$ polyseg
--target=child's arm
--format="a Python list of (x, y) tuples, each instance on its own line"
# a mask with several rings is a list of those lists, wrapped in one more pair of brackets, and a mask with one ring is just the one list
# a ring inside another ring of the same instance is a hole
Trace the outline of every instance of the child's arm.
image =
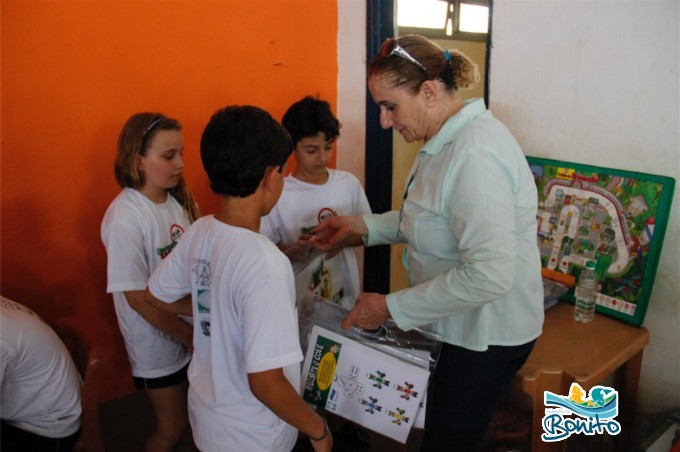
[(145, 302), (160, 310), (172, 313), (176, 315), (193, 316), (191, 295), (190, 294), (171, 303), (164, 302), (154, 296), (148, 288), (144, 292), (144, 296)]
[[(190, 308), (188, 314), (185, 314), (185, 309), (181, 309), (183, 312), (172, 313), (167, 310), (162, 310), (158, 304), (153, 304), (145, 300), (145, 294), (148, 290), (128, 291), (124, 292), (125, 297), (129, 305), (138, 313), (150, 324), (159, 330), (180, 341), (189, 349), (193, 349), (193, 331), (192, 327), (178, 318), (176, 314), (193, 315)], [(177, 301), (182, 306), (186, 305), (185, 297)], [(168, 306), (168, 304), (158, 301), (158, 303)], [(191, 300), (189, 296), (189, 305), (191, 307)]]
[[(266, 371), (248, 374), (248, 382), (253, 395), (281, 419), (309, 436), (315, 451), (331, 451), (333, 442), (332, 437), (325, 420), (310, 408), (303, 400), (284, 375), (281, 368)], [(312, 439), (322, 437), (325, 431), (326, 436), (316, 441)]]

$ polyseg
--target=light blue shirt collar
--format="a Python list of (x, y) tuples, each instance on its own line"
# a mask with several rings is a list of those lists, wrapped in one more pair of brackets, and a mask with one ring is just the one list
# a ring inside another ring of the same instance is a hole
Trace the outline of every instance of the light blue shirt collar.
[(422, 147), (419, 152), (434, 155), (438, 154), (443, 148), (453, 140), (460, 129), (471, 121), (476, 117), (486, 112), (486, 107), (482, 98), (469, 99), (464, 101), (465, 105), (459, 112), (447, 120), (438, 132), (426, 143)]

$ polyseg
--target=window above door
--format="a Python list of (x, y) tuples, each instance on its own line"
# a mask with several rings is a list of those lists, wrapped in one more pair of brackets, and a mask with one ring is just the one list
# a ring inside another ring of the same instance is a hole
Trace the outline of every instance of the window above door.
[(431, 38), (476, 41), (486, 41), (489, 18), (489, 0), (396, 0), (395, 5), (395, 12), (398, 35), (418, 34)]

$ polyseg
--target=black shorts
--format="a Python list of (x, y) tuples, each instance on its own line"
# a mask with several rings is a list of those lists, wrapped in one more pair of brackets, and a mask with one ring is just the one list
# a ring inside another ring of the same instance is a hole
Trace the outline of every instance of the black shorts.
[(0, 422), (0, 449), (4, 452), (66, 452), (71, 451), (80, 434), (80, 429), (75, 433), (67, 437), (61, 438), (50, 438), (35, 434), (11, 425), (4, 421)]
[(160, 389), (178, 385), (187, 382), (187, 371), (189, 364), (186, 365), (186, 366), (174, 373), (166, 376), (154, 378), (133, 377), (133, 382), (136, 389)]

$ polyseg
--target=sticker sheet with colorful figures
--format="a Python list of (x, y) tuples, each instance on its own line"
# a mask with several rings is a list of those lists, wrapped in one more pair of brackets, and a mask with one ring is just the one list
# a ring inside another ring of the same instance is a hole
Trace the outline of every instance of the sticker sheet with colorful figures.
[(363, 426), (405, 444), (426, 393), (429, 371), (407, 363), (348, 338), (337, 334), (318, 326), (313, 327), (302, 373), (303, 398), (317, 410), (327, 410)]

